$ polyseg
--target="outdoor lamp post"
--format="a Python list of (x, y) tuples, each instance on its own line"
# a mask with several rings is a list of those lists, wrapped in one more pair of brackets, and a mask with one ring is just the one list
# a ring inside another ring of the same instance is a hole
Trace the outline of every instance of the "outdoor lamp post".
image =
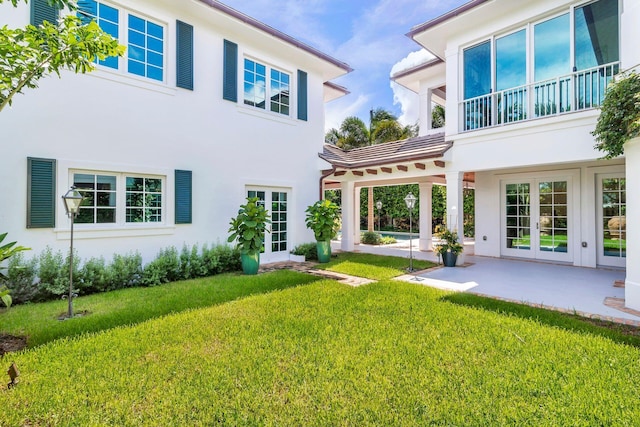
[(69, 276), (70, 284), (69, 282), (68, 305), (68, 318), (73, 318), (73, 238), (74, 220), (78, 213), (81, 204), (84, 198), (80, 192), (76, 190), (76, 186), (72, 186), (65, 195), (62, 196), (66, 212), (71, 221), (70, 235)]
[(416, 201), (416, 197), (410, 192), (404, 199), (405, 202), (410, 214), (410, 229), (409, 233), (410, 251), (410, 265), (408, 271), (413, 272), (414, 271), (413, 267), (412, 244), (412, 212), (415, 206)]
[(381, 201), (377, 201), (376, 203), (376, 207), (378, 211), (378, 232), (380, 233), (381, 228), (380, 225), (380, 218), (381, 214), (382, 202)]

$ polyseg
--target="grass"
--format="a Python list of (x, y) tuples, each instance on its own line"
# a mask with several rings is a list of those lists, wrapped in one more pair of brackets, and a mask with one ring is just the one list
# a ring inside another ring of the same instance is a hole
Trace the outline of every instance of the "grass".
[(537, 320), (523, 318), (477, 307), (462, 306), (443, 299), (448, 293), (421, 286), (389, 280), (355, 289), (329, 280), (254, 296), (203, 309), (171, 315), (129, 327), (121, 327), (101, 333), (57, 341), (13, 356), (22, 374), (18, 387), (0, 392), (0, 425), (254, 425), (403, 425), (636, 425), (640, 403), (636, 385), (640, 382), (640, 351), (596, 334), (566, 330)]
[[(400, 257), (395, 257), (361, 253), (341, 252), (328, 263), (324, 264), (319, 264), (317, 268), (375, 280), (383, 280), (392, 278), (406, 273), (406, 270), (409, 266), (409, 259)], [(413, 263), (414, 269), (420, 270), (432, 267), (437, 265), (431, 262), (413, 259)]]
[(218, 304), (258, 293), (263, 293), (320, 280), (301, 273), (283, 270), (258, 276), (243, 276), (229, 274), (172, 283), (152, 288), (133, 288), (81, 297), (74, 300), (74, 312), (88, 311), (89, 315), (62, 321), (58, 320), (59, 316), (66, 313), (68, 303), (62, 300), (44, 303), (15, 306), (8, 310), (2, 310), (0, 317), (0, 333), (27, 336), (27, 345), (31, 348), (62, 337), (69, 337), (108, 329), (116, 326), (133, 324), (171, 313)]

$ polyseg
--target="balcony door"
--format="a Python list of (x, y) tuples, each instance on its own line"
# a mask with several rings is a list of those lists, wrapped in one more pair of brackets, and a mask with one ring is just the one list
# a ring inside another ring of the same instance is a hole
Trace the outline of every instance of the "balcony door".
[(573, 262), (573, 257), (571, 240), (572, 236), (572, 222), (571, 218), (572, 206), (572, 177), (550, 177), (537, 179), (528, 179), (513, 181), (504, 181), (502, 185), (502, 241), (501, 255), (507, 256), (556, 261)]

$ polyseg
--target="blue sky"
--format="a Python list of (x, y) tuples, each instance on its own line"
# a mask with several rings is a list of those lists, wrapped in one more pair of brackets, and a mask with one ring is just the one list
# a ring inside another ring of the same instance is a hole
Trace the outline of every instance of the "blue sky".
[(463, 4), (465, 0), (282, 0), (221, 0), (226, 4), (240, 11), (296, 38), (350, 65), (355, 71), (334, 81), (348, 88), (352, 94), (326, 104), (326, 128), (337, 127), (346, 116), (356, 115), (368, 123), (370, 108), (382, 107), (393, 112), (406, 124), (413, 124), (417, 119), (417, 96), (403, 89), (392, 89), (388, 76), (395, 65), (404, 60), (396, 69), (412, 65), (427, 58), (423, 53), (412, 53), (420, 50), (420, 46), (405, 36), (412, 26), (425, 22)]

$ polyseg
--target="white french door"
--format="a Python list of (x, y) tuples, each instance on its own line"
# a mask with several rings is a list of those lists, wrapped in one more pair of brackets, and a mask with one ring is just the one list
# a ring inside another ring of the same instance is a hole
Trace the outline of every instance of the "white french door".
[(269, 227), (270, 233), (265, 233), (264, 248), (261, 257), (261, 262), (270, 262), (284, 260), (288, 259), (289, 253), (289, 209), (288, 205), (290, 197), (288, 189), (272, 188), (247, 187), (247, 197), (257, 197), (270, 214), (271, 223)]
[(597, 216), (598, 248), (597, 261), (598, 265), (621, 267), (626, 267), (626, 182), (624, 173), (597, 175)]
[(572, 244), (572, 181), (571, 177), (561, 176), (556, 177), (506, 180), (502, 182), (502, 235), (501, 254), (507, 256), (568, 262), (573, 261)]

